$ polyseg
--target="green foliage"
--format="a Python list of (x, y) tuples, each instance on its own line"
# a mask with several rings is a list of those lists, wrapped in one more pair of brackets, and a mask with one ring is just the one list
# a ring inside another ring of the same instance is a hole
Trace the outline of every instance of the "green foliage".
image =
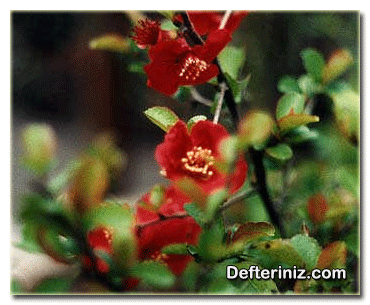
[(228, 74), (231, 78), (236, 79), (234, 80), (238, 79), (239, 72), (243, 65), (244, 65), (245, 59), (245, 51), (243, 48), (239, 48), (234, 46), (226, 46), (220, 54), (219, 53), (218, 59), (222, 68), (223, 72)]
[(290, 239), (290, 241), (295, 250), (296, 250), (303, 259), (305, 263), (307, 270), (312, 270), (316, 265), (319, 256), (321, 251), (321, 249), (318, 243), (314, 238), (304, 235), (299, 234), (301, 235), (296, 235)]
[(162, 248), (161, 252), (165, 254), (170, 254), (185, 255), (189, 255), (189, 253), (187, 249), (187, 244), (171, 244)]
[(23, 130), (22, 135), (23, 154), (22, 159), (22, 164), (34, 174), (37, 176), (43, 176), (49, 172), (53, 168), (55, 164), (56, 138), (54, 131), (49, 125), (43, 124), (30, 124)]
[(89, 46), (91, 49), (96, 50), (112, 51), (115, 52), (125, 53), (130, 51), (130, 46), (129, 39), (119, 35), (115, 34), (110, 34), (112, 35), (105, 35), (95, 38), (94, 39), (90, 41)]
[(278, 83), (278, 90), (282, 93), (290, 93), (292, 92), (301, 93), (301, 90), (297, 80), (291, 76), (287, 75), (281, 78)]
[(144, 261), (136, 264), (131, 267), (129, 271), (130, 275), (131, 275), (140, 279), (146, 283), (154, 288), (159, 289), (170, 289), (175, 283), (176, 278), (166, 266), (162, 263), (154, 261)]
[(303, 113), (304, 108), (305, 100), (303, 95), (295, 92), (291, 92), (284, 95), (279, 99), (276, 110), (276, 117), (278, 120), (290, 114), (298, 114)]
[(244, 149), (249, 146), (260, 147), (266, 143), (273, 132), (274, 122), (272, 118), (268, 113), (261, 111), (254, 111), (248, 113), (241, 122), (239, 126), (239, 130), (238, 134), (239, 144)]
[(321, 53), (318, 51), (314, 49), (306, 49), (301, 52), (301, 54), (304, 66), (306, 70), (313, 79), (315, 82), (320, 83), (322, 80), (322, 76), (325, 63), (325, 61)]
[(289, 145), (284, 143), (280, 143), (275, 146), (269, 147), (265, 150), (266, 154), (273, 159), (276, 160), (284, 162), (287, 161), (293, 157), (293, 152)]
[(151, 108), (147, 109), (144, 113), (149, 120), (166, 132), (170, 131), (169, 130), (179, 119), (175, 113), (171, 110), (165, 107), (156, 106)]
[(198, 116), (194, 116), (188, 120), (187, 125), (188, 130), (191, 131), (191, 129), (195, 123), (199, 122), (197, 121), (207, 120), (207, 117), (203, 115), (196, 115)]
[(295, 114), (291, 115), (288, 115), (283, 117), (278, 121), (278, 125), (282, 133), (284, 133), (291, 130), (306, 124), (317, 122), (319, 121), (319, 117), (318, 116), (302, 114)]
[(68, 278), (50, 278), (42, 281), (33, 291), (34, 292), (38, 294), (60, 294), (67, 293), (70, 289), (74, 279)]

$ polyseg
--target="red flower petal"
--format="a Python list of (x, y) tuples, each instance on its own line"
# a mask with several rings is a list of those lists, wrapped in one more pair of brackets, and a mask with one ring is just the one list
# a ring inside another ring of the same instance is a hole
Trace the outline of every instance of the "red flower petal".
[[(210, 32), (219, 28), (222, 18), (224, 14), (223, 12), (201, 11), (187, 11), (188, 15), (197, 33), (203, 36), (209, 34)], [(226, 24), (225, 29), (229, 30), (232, 34), (239, 26), (242, 20), (247, 14), (249, 12), (243, 11), (234, 11), (229, 18)]]
[(165, 220), (155, 224), (144, 227), (140, 232), (138, 238), (139, 258), (142, 260), (146, 260), (150, 259), (157, 260), (164, 262), (174, 273), (178, 275), (182, 273), (186, 267), (187, 263), (191, 260), (191, 256), (187, 257), (180, 255), (161, 255), (160, 250), (165, 246), (176, 243), (181, 243), (196, 244), (201, 229), (197, 223), (190, 217), (186, 217), (184, 218), (176, 218)]
[(184, 175), (182, 168), (182, 163), (180, 159), (187, 155), (185, 153), (193, 148), (191, 140), (187, 130), (186, 124), (182, 121), (178, 121), (170, 130), (166, 135), (163, 143), (157, 146), (155, 153), (155, 157), (157, 161), (160, 165), (165, 171), (165, 176), (170, 179), (176, 179)]

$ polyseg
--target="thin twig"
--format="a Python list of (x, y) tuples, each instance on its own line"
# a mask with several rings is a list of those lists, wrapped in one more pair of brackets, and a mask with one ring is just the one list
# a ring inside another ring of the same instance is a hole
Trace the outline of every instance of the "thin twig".
[(221, 90), (219, 98), (217, 104), (213, 121), (214, 124), (217, 124), (219, 119), (222, 107), (222, 104), (224, 99), (225, 93), (227, 89), (227, 86), (225, 82), (223, 82), (219, 84), (219, 86)]
[(240, 192), (228, 200), (219, 208), (219, 212), (221, 212), (227, 209), (231, 206), (256, 194), (256, 190), (254, 189), (250, 190), (245, 190)]
[(232, 10), (227, 10), (229, 11), (226, 11), (220, 23), (219, 29), (224, 29), (226, 25), (228, 20), (232, 13)]
[(213, 103), (209, 100), (203, 97), (194, 87), (190, 87), (190, 92), (193, 98), (198, 102), (209, 107), (211, 107)]

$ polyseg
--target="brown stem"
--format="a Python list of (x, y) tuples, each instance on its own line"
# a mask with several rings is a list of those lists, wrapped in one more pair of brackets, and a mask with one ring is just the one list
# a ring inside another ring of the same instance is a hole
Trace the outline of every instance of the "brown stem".
[(276, 226), (280, 232), (282, 238), (286, 237), (285, 231), (283, 227), (279, 216), (274, 206), (269, 194), (267, 186), (265, 168), (263, 162), (263, 151), (258, 151), (251, 147), (250, 153), (254, 166), (254, 170), (256, 175), (257, 185), (257, 190), (265, 206), (270, 217), (270, 219), (274, 226)]

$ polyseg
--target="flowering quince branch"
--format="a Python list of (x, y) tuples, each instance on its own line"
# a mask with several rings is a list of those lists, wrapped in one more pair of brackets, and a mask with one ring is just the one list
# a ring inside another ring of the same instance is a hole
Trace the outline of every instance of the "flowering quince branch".
[[(217, 78), (219, 85), (225, 82), (227, 89), (224, 94), (226, 100), (225, 100), (227, 107), (228, 107), (234, 123), (234, 127), (238, 126), (237, 125), (239, 120), (239, 116), (237, 112), (235, 100), (227, 80), (224, 74), (217, 58), (217, 57), (212, 61), (217, 67), (219, 72)], [(200, 36), (199, 36), (190, 20), (187, 12), (181, 14), (184, 22), (185, 28), (185, 34), (191, 39), (194, 44), (202, 45), (205, 43)], [(228, 20), (231, 15), (232, 11), (228, 11), (224, 16), (219, 29), (224, 29)]]
[(213, 121), (214, 124), (217, 124), (219, 119), (222, 107), (222, 105), (224, 98), (225, 93), (227, 89), (227, 86), (225, 82), (223, 82), (219, 85), (221, 90), (219, 98), (217, 104)]
[(190, 87), (190, 92), (193, 98), (198, 102), (206, 106), (211, 107), (213, 102), (205, 98), (197, 91), (195, 87)]
[(278, 214), (271, 199), (267, 186), (265, 168), (263, 162), (263, 152), (251, 148), (249, 151), (254, 165), (256, 178), (256, 189), (264, 203), (270, 217), (271, 222), (279, 229), (280, 234), (282, 238), (286, 237), (285, 231)]

